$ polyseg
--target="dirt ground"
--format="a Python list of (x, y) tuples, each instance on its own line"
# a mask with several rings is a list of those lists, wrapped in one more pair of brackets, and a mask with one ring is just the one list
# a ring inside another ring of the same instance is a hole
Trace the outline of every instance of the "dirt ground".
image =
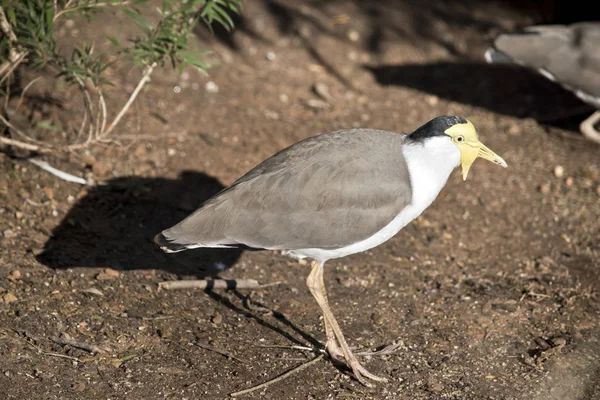
[[(96, 146), (86, 153), (45, 159), (59, 169), (105, 183), (91, 188), (60, 180), (16, 155), (0, 154), (0, 399), (227, 399), (230, 393), (267, 381), (315, 357), (324, 338), (319, 308), (304, 285), (309, 268), (277, 253), (197, 250), (166, 256), (151, 241), (152, 236), (192, 212), (201, 202), (276, 151), (303, 138), (331, 130), (361, 126), (407, 133), (437, 115), (456, 114), (470, 119), (479, 129), (481, 140), (507, 160), (508, 170), (479, 160), (465, 183), (456, 171), (432, 207), (395, 237), (371, 251), (328, 262), (325, 277), (333, 309), (352, 347), (370, 350), (394, 343), (400, 345), (396, 353), (362, 360), (369, 370), (390, 380), (371, 389), (363, 386), (327, 358), (281, 382), (240, 398), (257, 399), (600, 399), (600, 146), (583, 140), (576, 127), (585, 114), (569, 119), (554, 118), (582, 104), (566, 91), (523, 69), (490, 67), (483, 64), (483, 51), (496, 34), (534, 23), (551, 21), (556, 11), (535, 9), (536, 2), (495, 2), (341, 1), (284, 2), (248, 0), (235, 35), (212, 38), (204, 31), (197, 31), (199, 47), (215, 50), (209, 78), (189, 69), (182, 75), (167, 69), (157, 72), (115, 134), (122, 146)], [(76, 92), (43, 73), (21, 104), (22, 124), (43, 121), (65, 128), (80, 124), (81, 100)], [(91, 22), (73, 20), (57, 33), (65, 48), (82, 38), (105, 47), (104, 34), (134, 31), (121, 14), (106, 14)], [(158, 290), (158, 282), (209, 276), (279, 284), (255, 290)], [(115, 87), (108, 91), (109, 110), (116, 112), (139, 79), (140, 69), (124, 64), (111, 72)], [(68, 140), (43, 128), (34, 133), (48, 140)], [(87, 350), (66, 344), (67, 339), (93, 346)], [(36, 75), (22, 73), (23, 85)], [(298, 350), (291, 346), (309, 346), (317, 351)]]

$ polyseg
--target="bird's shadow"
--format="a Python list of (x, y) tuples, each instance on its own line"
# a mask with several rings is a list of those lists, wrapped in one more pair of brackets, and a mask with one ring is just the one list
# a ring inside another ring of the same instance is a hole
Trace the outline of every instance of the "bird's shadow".
[(578, 124), (592, 112), (593, 108), (579, 100), (576, 96), (559, 85), (526, 68), (517, 66), (472, 62), (452, 63), (447, 61), (428, 64), (414, 64), (383, 66), (366, 66), (379, 84), (404, 86), (426, 92), (445, 99), (484, 108), (497, 113), (522, 118), (532, 118), (543, 124), (579, 132)]
[(198, 207), (204, 201), (225, 187), (216, 179), (199, 172), (184, 171), (177, 179), (139, 177), (135, 176), (115, 178), (104, 184), (92, 188), (78, 200), (61, 222), (52, 232), (50, 239), (46, 242), (42, 253), (36, 257), (39, 262), (54, 269), (81, 267), (108, 267), (118, 270), (158, 269), (181, 276), (194, 276), (200, 279), (210, 276), (214, 277), (237, 261), (241, 254), (241, 249), (200, 249), (175, 255), (164, 254), (153, 241), (154, 235), (180, 221)]
[[(54, 269), (72, 268), (76, 267), (103, 268), (109, 267), (118, 270), (160, 270), (180, 276), (192, 276), (199, 279), (219, 277), (219, 273), (235, 264), (243, 251), (238, 249), (198, 249), (175, 254), (165, 254), (153, 241), (154, 235), (178, 222), (202, 204), (206, 200), (224, 188), (218, 180), (202, 173), (185, 171), (177, 179), (132, 177), (123, 177), (110, 180), (104, 185), (93, 187), (77, 201), (58, 226), (54, 229), (43, 250), (37, 257), (38, 262)], [(231, 291), (244, 305), (237, 305), (226, 296), (211, 290), (204, 291), (211, 299), (224, 305), (236, 313), (253, 319), (296, 344), (321, 346), (316, 339), (296, 326), (284, 316), (276, 312), (272, 313), (276, 320), (300, 336), (301, 340), (253, 312), (249, 304), (249, 299), (235, 289)]]

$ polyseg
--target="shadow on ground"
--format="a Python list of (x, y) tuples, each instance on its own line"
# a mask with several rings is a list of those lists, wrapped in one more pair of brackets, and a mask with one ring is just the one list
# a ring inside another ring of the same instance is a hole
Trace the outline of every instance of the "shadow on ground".
[(580, 100), (575, 95), (536, 73), (525, 68), (505, 65), (491, 65), (480, 63), (462, 63), (440, 62), (429, 64), (418, 64), (366, 67), (380, 84), (404, 86), (426, 92), (448, 100), (485, 108), (494, 112), (521, 118), (532, 118), (543, 124), (554, 126), (579, 132), (578, 124), (594, 110)]
[(124, 177), (111, 180), (105, 185), (95, 187), (77, 202), (59, 225), (53, 230), (51, 238), (45, 243), (44, 250), (37, 258), (39, 262), (52, 268), (93, 267), (108, 267), (119, 270), (158, 269), (179, 275), (193, 275), (199, 278), (218, 276), (219, 272), (233, 265), (239, 258), (242, 250), (230, 249), (200, 249), (175, 255), (163, 253), (153, 242), (154, 235), (180, 221), (207, 199), (224, 188), (217, 180), (202, 173), (184, 171), (176, 180), (160, 178)]

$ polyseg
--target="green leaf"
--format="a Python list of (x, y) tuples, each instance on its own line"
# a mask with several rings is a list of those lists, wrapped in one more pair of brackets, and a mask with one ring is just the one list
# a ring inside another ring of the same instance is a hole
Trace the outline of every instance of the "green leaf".
[(136, 11), (133, 9), (122, 7), (121, 8), (134, 22), (137, 26), (148, 34), (152, 33), (153, 27), (145, 18), (144, 18)]
[(121, 48), (123, 47), (121, 43), (117, 38), (110, 36), (107, 35), (106, 38), (112, 44), (117, 47)]
[(46, 121), (39, 121), (36, 125), (37, 127), (48, 130), (54, 130), (52, 131), (59, 130), (61, 129), (57, 127)]

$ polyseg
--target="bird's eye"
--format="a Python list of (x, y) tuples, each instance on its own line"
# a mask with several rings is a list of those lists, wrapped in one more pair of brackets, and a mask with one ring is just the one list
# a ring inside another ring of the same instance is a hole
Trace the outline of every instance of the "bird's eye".
[(462, 136), (456, 136), (455, 139), (456, 142), (462, 142), (464, 141), (464, 137)]

